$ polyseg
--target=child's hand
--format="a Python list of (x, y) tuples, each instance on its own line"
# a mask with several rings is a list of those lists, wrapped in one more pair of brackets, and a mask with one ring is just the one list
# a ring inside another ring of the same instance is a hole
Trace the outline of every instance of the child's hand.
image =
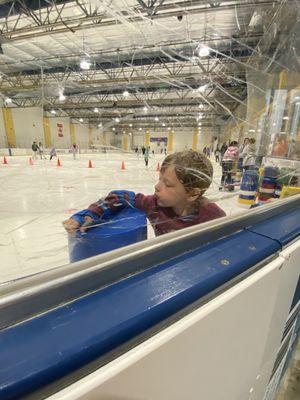
[(63, 226), (69, 234), (74, 234), (79, 227), (80, 227), (80, 223), (74, 219), (70, 218), (62, 222)]

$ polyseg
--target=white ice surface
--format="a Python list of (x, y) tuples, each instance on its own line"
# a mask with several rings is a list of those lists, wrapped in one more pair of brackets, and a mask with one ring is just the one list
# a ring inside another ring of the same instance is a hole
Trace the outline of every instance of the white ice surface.
[[(0, 236), (0, 252), (1, 258), (0, 283), (69, 263), (67, 234), (60, 223), (77, 211), (87, 207), (90, 203), (107, 194), (110, 190), (125, 189), (148, 194), (153, 193), (153, 188), (158, 178), (157, 163), (162, 161), (163, 157), (159, 155), (152, 156), (149, 161), (149, 167), (145, 167), (143, 159), (130, 154), (104, 154), (78, 155), (78, 159), (74, 160), (70, 154), (60, 156), (62, 167), (56, 167), (57, 160), (35, 160), (33, 166), (29, 165), (28, 157), (8, 157), (8, 165), (0, 164), (0, 183), (1, 187), (0, 208), (1, 231)], [(220, 166), (214, 162), (214, 182), (207, 193), (208, 197), (214, 199), (225, 211), (228, 216), (244, 210), (237, 206), (236, 195), (217, 191), (220, 180)], [(148, 237), (154, 237), (152, 227), (148, 231)], [(121, 171), (121, 163), (124, 159), (126, 170)], [(90, 158), (94, 168), (87, 168)]]

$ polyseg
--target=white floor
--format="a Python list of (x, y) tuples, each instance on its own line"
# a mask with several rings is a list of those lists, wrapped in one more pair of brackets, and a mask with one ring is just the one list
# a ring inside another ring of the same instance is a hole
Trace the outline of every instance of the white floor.
[[(162, 161), (163, 157), (159, 155), (152, 156), (147, 169), (142, 158), (129, 154), (103, 154), (81, 155), (75, 161), (69, 154), (60, 156), (62, 166), (57, 168), (56, 159), (38, 160), (34, 161), (34, 165), (29, 165), (29, 157), (7, 157), (8, 165), (3, 165), (1, 158), (0, 173), (1, 196), (0, 201), (0, 218), (1, 222), (0, 245), (1, 259), (0, 282), (4, 282), (68, 263), (68, 246), (67, 235), (60, 223), (78, 210), (85, 208), (92, 202), (105, 195), (111, 190), (118, 189), (126, 189), (147, 194), (153, 193), (153, 188), (158, 176), (156, 169), (157, 163)], [(220, 180), (220, 166), (214, 163), (215, 172), (213, 184), (207, 193), (208, 197), (218, 202), (228, 215), (244, 211), (237, 206), (236, 195), (217, 191)], [(93, 164), (93, 169), (87, 168), (89, 158)], [(126, 170), (121, 171), (121, 163), (124, 159)], [(153, 231), (149, 228), (149, 237), (153, 236)]]

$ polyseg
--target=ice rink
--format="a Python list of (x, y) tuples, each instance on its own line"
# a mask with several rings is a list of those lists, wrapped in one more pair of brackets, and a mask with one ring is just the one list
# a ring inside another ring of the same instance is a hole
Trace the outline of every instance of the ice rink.
[[(1, 257), (1, 268), (0, 279), (1, 283), (69, 263), (68, 252), (68, 238), (61, 222), (77, 211), (86, 208), (89, 204), (106, 195), (111, 190), (126, 189), (151, 195), (159, 174), (156, 170), (158, 162), (162, 162), (164, 156), (156, 154), (150, 158), (148, 168), (146, 168), (142, 157), (131, 154), (111, 153), (109, 154), (79, 154), (75, 161), (70, 154), (60, 155), (61, 167), (57, 166), (56, 157), (50, 163), (48, 155), (46, 160), (34, 160), (34, 165), (29, 165), (29, 156), (7, 157), (8, 164), (4, 165), (1, 160), (0, 170), (1, 184), (0, 212), (2, 229), (0, 235)], [(212, 160), (214, 168), (214, 180), (207, 194), (208, 198), (218, 203), (229, 216), (245, 211), (236, 204), (237, 193), (218, 192), (220, 179), (221, 167)], [(154, 237), (151, 225), (148, 230), (148, 237)], [(88, 160), (92, 160), (93, 168), (88, 168)], [(125, 170), (121, 170), (122, 160), (125, 164)]]

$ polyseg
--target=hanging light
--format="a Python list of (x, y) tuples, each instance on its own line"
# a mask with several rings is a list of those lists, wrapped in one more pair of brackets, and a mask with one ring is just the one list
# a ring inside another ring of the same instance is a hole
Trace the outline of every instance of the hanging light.
[(112, 130), (115, 131), (115, 128), (113, 126)]
[(130, 124), (129, 123), (129, 127), (132, 127), (134, 125)]
[(207, 87), (207, 85), (203, 85), (201, 86), (197, 89), (199, 93), (200, 91), (201, 93), (205, 91)]
[(208, 46), (200, 44), (197, 49), (198, 55), (201, 57), (205, 57), (209, 55), (210, 54), (210, 50)]
[(86, 59), (82, 59), (80, 62), (80, 68), (83, 70), (89, 70), (91, 66), (91, 64), (90, 60)]
[(81, 118), (80, 117), (79, 122), (83, 122), (83, 119)]
[(8, 104), (12, 104), (12, 99), (8, 97), (6, 98), (5, 99), (5, 103)]
[(125, 97), (129, 97), (130, 93), (126, 90), (123, 92), (123, 96)]
[(120, 121), (120, 120), (117, 116), (115, 119), (116, 124), (117, 123), (121, 122)]
[(139, 130), (140, 131), (143, 129), (140, 127)]
[(162, 125), (164, 128), (166, 124), (164, 123), (162, 123)]
[(160, 120), (159, 119), (158, 117), (155, 117), (155, 120), (156, 122)]
[(96, 106), (93, 111), (96, 113), (99, 113), (99, 110)]
[(66, 100), (66, 96), (64, 94), (62, 90), (59, 94), (59, 101), (65, 101)]
[(53, 108), (50, 112), (51, 114), (56, 115), (56, 112)]

